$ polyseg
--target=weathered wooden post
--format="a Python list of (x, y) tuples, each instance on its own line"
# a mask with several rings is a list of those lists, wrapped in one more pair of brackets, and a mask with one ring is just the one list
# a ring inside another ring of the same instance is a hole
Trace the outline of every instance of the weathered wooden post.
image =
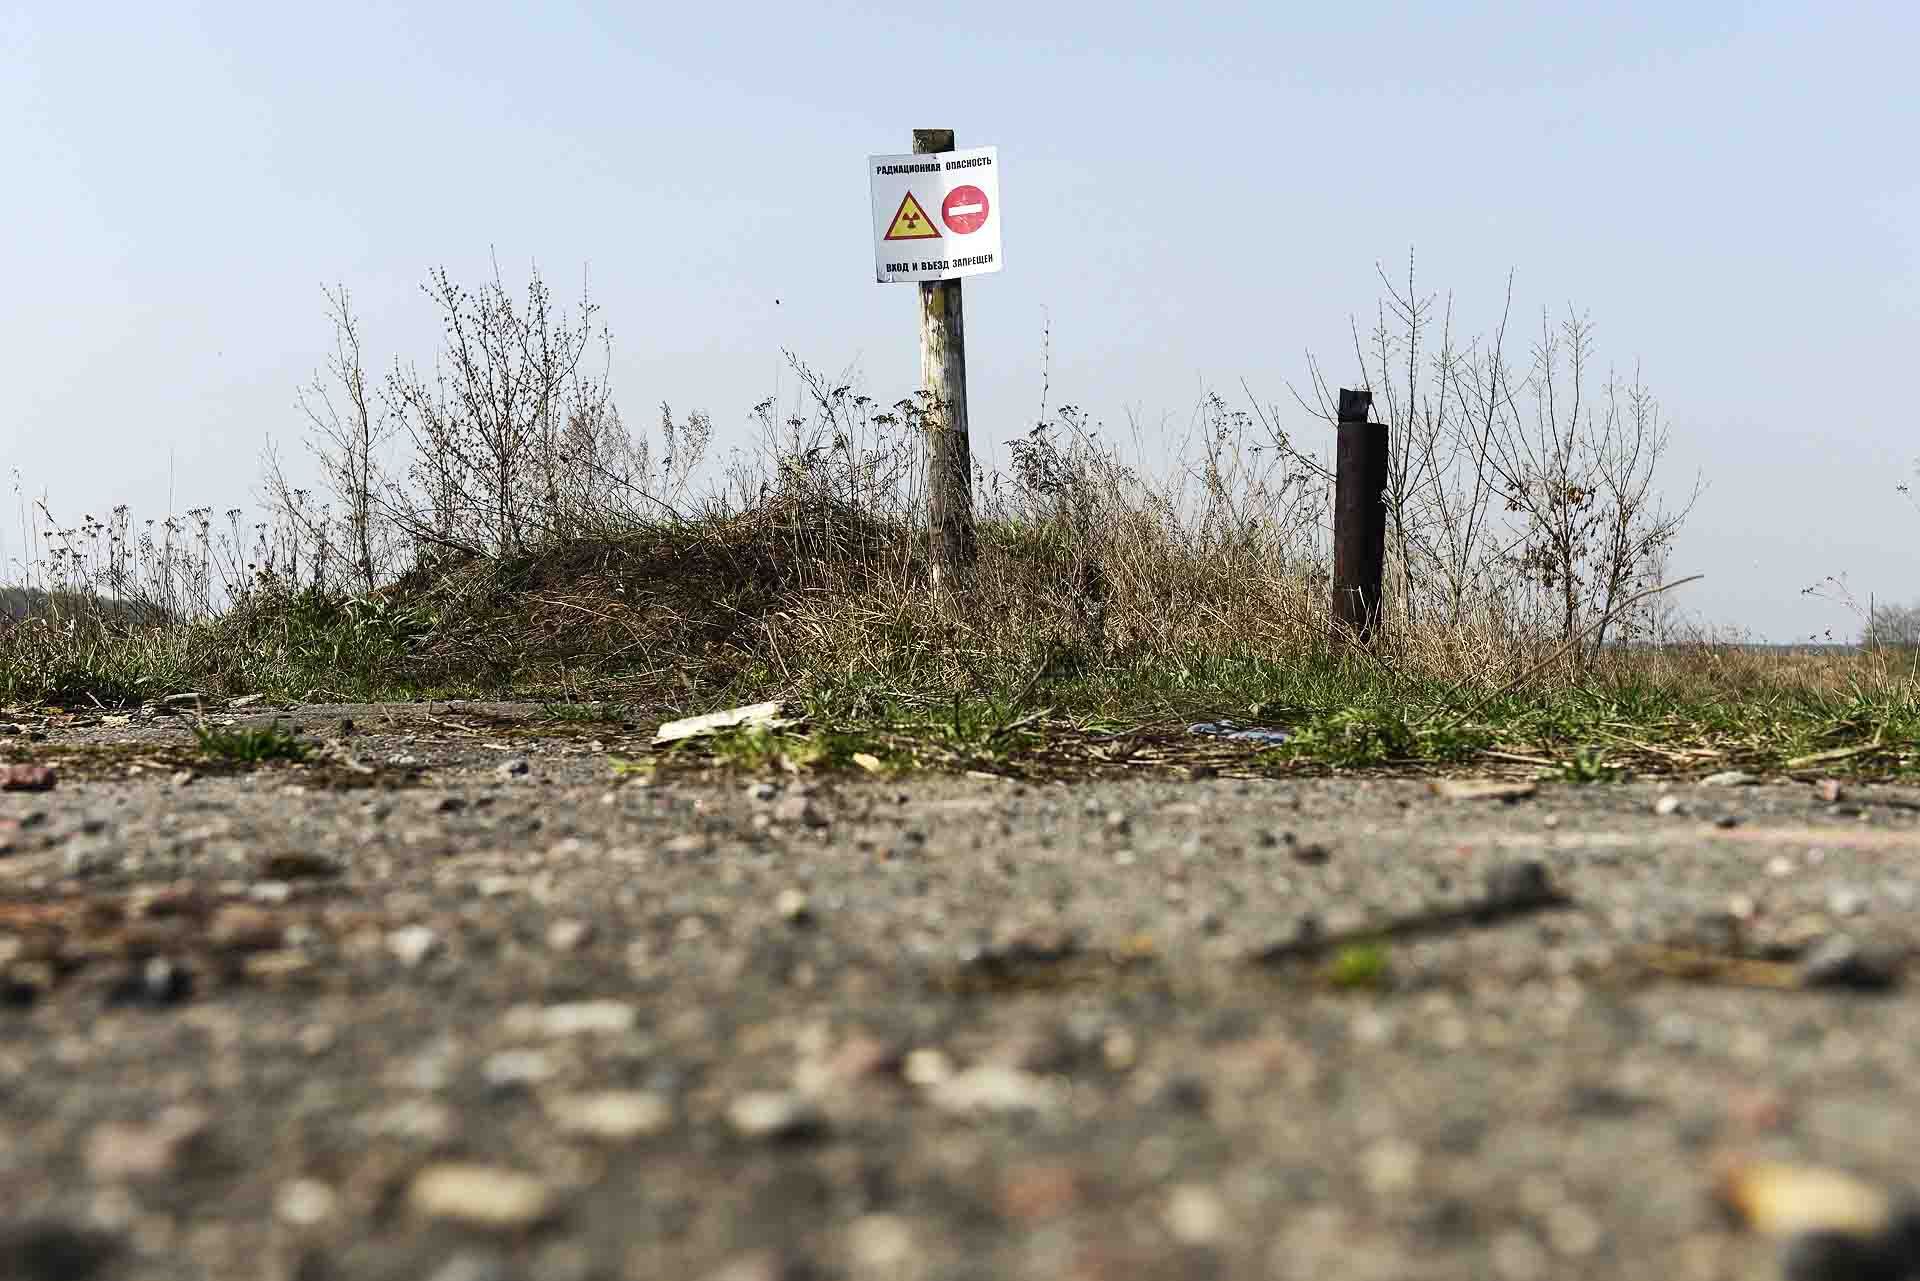
[(1339, 390), (1335, 492), (1332, 630), (1336, 647), (1347, 637), (1370, 645), (1376, 634), (1380, 619), (1385, 552), (1385, 495), (1389, 468), (1389, 438), (1387, 425), (1368, 422), (1371, 391), (1343, 389)]
[[(919, 285), (922, 379), (929, 436), (929, 508), (933, 570), (936, 583), (953, 583), (975, 562), (977, 549), (972, 496), (972, 465), (969, 436), (962, 279), (923, 281)], [(955, 150), (955, 132), (950, 129), (914, 129), (912, 139), (913, 154), (945, 153)]]

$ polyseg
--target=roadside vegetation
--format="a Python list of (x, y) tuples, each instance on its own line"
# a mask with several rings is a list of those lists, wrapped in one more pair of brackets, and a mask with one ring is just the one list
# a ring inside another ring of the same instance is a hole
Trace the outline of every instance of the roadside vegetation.
[[(589, 298), (563, 309), (536, 275), (522, 295), (495, 278), (471, 292), (436, 272), (425, 287), (448, 341), (429, 366), (374, 363), (345, 289), (327, 294), (333, 353), (300, 399), (318, 490), (296, 486), (279, 456), (267, 453), (264, 519), (205, 509), (138, 525), (126, 509), (70, 520), (15, 479), (23, 558), (0, 608), (0, 705), (119, 709), (187, 691), (328, 701), (517, 695), (632, 717), (681, 715), (778, 698), (804, 713), (791, 728), (741, 732), (688, 749), (750, 768), (1123, 768), (1232, 758), (1275, 769), (1510, 768), (1578, 782), (1735, 768), (1891, 775), (1920, 773), (1919, 610), (1869, 607), (1859, 649), (1821, 653), (1753, 650), (1689, 630), (1670, 607), (1670, 553), (1699, 484), (1662, 474), (1669, 423), (1644, 381), (1599, 364), (1595, 326), (1577, 311), (1521, 325), (1507, 313), (1466, 337), (1448, 299), (1417, 293), (1411, 271), (1385, 291), (1338, 378), (1315, 365), (1288, 407), (1209, 395), (1165, 463), (1145, 462), (1138, 429), (1110, 430), (1076, 406), (1043, 402), (1032, 423), (1008, 433), (1009, 465), (976, 473), (980, 560), (964, 582), (935, 587), (926, 554), (922, 402), (881, 403), (789, 356), (802, 399), (754, 406), (758, 451), (715, 460), (711, 419), (662, 406), (650, 432), (623, 419), (606, 378), (608, 337)], [(1328, 634), (1331, 390), (1361, 380), (1391, 432), (1388, 598), (1378, 640), (1368, 648)], [(1186, 732), (1200, 718), (1285, 728), (1284, 745), (1225, 744)]]

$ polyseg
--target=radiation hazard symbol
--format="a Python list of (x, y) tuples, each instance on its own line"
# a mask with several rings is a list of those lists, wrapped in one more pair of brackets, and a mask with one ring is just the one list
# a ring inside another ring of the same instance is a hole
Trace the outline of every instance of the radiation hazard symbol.
[(942, 234), (910, 191), (904, 197), (892, 220), (884, 239), (888, 241), (940, 238)]

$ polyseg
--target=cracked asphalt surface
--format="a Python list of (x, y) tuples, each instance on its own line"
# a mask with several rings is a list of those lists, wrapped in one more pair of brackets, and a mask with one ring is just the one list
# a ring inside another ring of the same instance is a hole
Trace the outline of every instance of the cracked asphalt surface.
[[(1906, 958), (1920, 936), (1920, 791), (1892, 786), (1548, 784), (1517, 800), (1445, 800), (1417, 779), (1179, 778), (1040, 784), (954, 776), (621, 776), (611, 758), (640, 753), (652, 726), (543, 721), (537, 707), (292, 708), (305, 733), (337, 742), (321, 764), (231, 772), (196, 765), (184, 716), (26, 724), (0, 740), (0, 762), (52, 764), (52, 789), (0, 793), (0, 1275), (42, 1278), (726, 1278), (1732, 1278), (1780, 1276), (1779, 1245), (1734, 1223), (1709, 1194), (1717, 1162), (1735, 1152), (1843, 1168), (1893, 1190), (1920, 1183), (1920, 1017)], [(1515, 883), (1554, 891), (1496, 909)]]

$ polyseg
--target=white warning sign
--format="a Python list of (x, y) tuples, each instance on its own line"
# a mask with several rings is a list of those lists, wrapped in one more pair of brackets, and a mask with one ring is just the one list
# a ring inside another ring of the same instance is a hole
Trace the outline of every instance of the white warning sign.
[(934, 281), (999, 271), (1002, 265), (997, 148), (990, 146), (949, 152), (869, 157), (876, 278), (881, 283)]

